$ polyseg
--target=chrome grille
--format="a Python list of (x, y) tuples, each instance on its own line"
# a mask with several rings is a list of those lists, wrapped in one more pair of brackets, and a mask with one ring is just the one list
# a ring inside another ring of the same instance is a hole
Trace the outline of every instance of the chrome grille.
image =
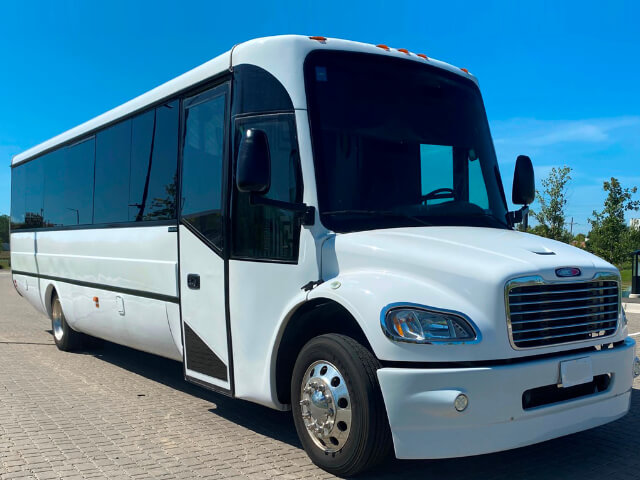
[(506, 297), (507, 303), (507, 317), (512, 346), (519, 349), (549, 346), (588, 340), (613, 335), (616, 331), (620, 305), (620, 295), (618, 277), (607, 274), (594, 277), (591, 281), (570, 283), (566, 282), (547, 283), (539, 277), (532, 277), (514, 280), (507, 285)]

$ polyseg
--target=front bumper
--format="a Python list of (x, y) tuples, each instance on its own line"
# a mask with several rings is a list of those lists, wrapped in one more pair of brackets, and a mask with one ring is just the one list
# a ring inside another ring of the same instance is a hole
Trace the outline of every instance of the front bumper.
[[(629, 409), (633, 379), (633, 364), (635, 356), (635, 341), (628, 337), (622, 345), (610, 349), (536, 360), (509, 365), (473, 368), (416, 369), (412, 368), (382, 368), (377, 372), (386, 407), (397, 458), (409, 459), (448, 458), (482, 454), (520, 447), (585, 430), (613, 421), (625, 415)], [(594, 375), (612, 374), (608, 389), (599, 393), (525, 410), (522, 404), (522, 395), (526, 390), (558, 383), (560, 362), (590, 356)], [(459, 393), (467, 395), (470, 405), (462, 412), (456, 411), (452, 402)]]

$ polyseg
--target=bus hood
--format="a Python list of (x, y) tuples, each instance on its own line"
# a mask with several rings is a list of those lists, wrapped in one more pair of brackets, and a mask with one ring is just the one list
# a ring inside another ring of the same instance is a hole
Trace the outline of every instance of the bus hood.
[(327, 242), (323, 251), (323, 278), (330, 278), (336, 274), (355, 269), (366, 269), (401, 270), (408, 274), (427, 275), (444, 280), (449, 278), (503, 282), (516, 276), (539, 275), (550, 281), (558, 280), (555, 270), (561, 267), (579, 267), (582, 273), (576, 280), (590, 279), (598, 271), (617, 271), (612, 265), (585, 251), (560, 242), (517, 231), (474, 227), (415, 227), (357, 232), (337, 235), (333, 242)]
[[(310, 293), (310, 298), (325, 297), (335, 300), (347, 308), (360, 323), (378, 358), (385, 360), (420, 361), (450, 361), (454, 355), (457, 361), (508, 358), (566, 350), (576, 346), (558, 345), (536, 349), (514, 350), (510, 344), (506, 320), (505, 289), (507, 282), (518, 277), (539, 276), (548, 281), (576, 282), (589, 280), (601, 272), (619, 274), (614, 266), (583, 250), (555, 241), (516, 231), (474, 227), (416, 227), (337, 234), (324, 242), (322, 250), (322, 278), (325, 282)], [(380, 317), (386, 309), (399, 304), (409, 304), (460, 312), (471, 318), (481, 333), (482, 341), (469, 345), (444, 345), (425, 349), (423, 345), (394, 342), (384, 336), (380, 327)], [(555, 271), (562, 267), (576, 267), (580, 269), (580, 276), (559, 279)], [(611, 341), (623, 338), (627, 329), (618, 329)], [(580, 347), (598, 344), (601, 340), (580, 342)]]

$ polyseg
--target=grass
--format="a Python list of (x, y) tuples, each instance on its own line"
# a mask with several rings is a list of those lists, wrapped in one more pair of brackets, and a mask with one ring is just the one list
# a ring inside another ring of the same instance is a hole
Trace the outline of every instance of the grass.
[(0, 269), (9, 269), (10, 267), (10, 252), (2, 251), (0, 251)]
[(618, 267), (621, 274), (622, 288), (623, 292), (630, 289), (631, 285), (631, 267), (630, 263), (625, 265), (621, 265)]

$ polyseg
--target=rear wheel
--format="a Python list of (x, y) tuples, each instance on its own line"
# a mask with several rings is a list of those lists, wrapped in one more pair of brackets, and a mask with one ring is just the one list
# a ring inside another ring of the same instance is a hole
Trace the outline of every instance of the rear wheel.
[(59, 350), (68, 351), (76, 350), (82, 347), (84, 338), (83, 334), (75, 331), (67, 324), (58, 295), (55, 292), (52, 299), (52, 328), (54, 341)]
[(350, 337), (329, 333), (313, 339), (304, 346), (298, 357), (293, 372), (291, 390), (292, 408), (296, 429), (305, 450), (314, 463), (330, 473), (342, 476), (352, 476), (371, 468), (386, 458), (391, 450), (391, 435), (376, 372), (380, 365), (377, 359), (365, 348)]

